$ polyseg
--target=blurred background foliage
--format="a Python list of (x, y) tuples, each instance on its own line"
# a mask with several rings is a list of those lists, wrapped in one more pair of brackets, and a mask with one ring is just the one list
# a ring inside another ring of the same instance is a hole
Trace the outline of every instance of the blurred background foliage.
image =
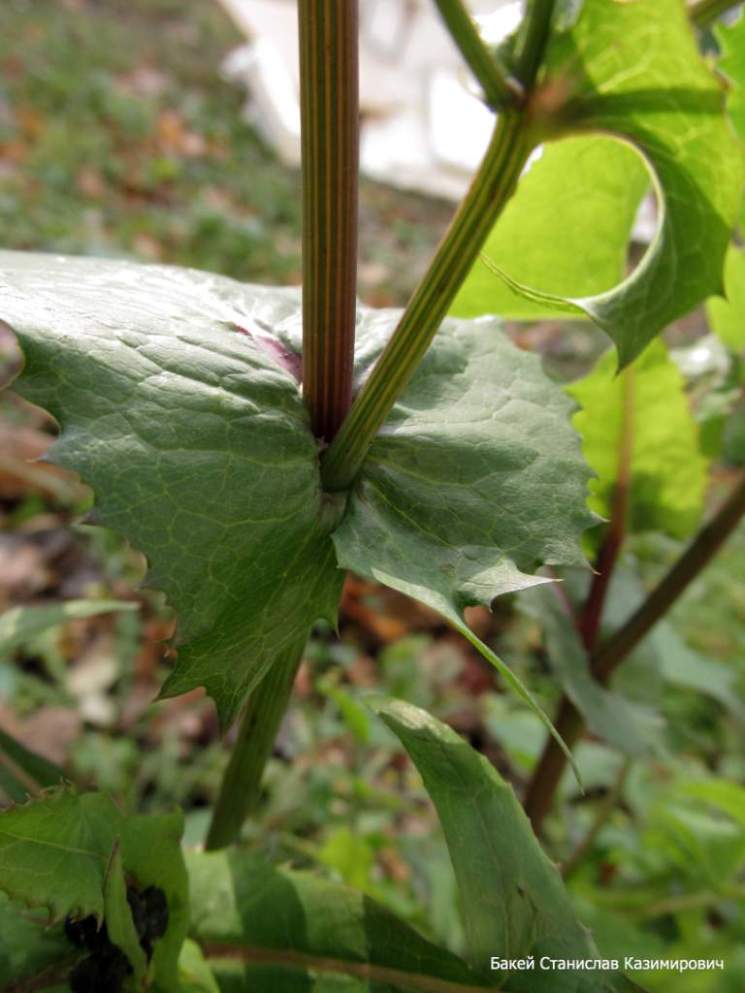
[[(296, 283), (299, 279), (300, 222), (299, 175), (280, 166), (241, 116), (242, 95), (220, 78), (220, 61), (240, 39), (216, 4), (199, 0), (4, 0), (0, 8), (0, 222), (4, 247), (119, 256), (200, 267), (258, 283)], [(637, 977), (651, 989), (679, 993), (734, 993), (745, 987), (745, 786), (743, 691), (745, 685), (745, 531), (742, 527), (716, 562), (695, 582), (666, 623), (644, 644), (619, 681), (622, 689), (666, 718), (655, 757), (631, 762), (592, 737), (577, 750), (588, 793), (566, 775), (546, 843), (556, 860), (570, 860), (570, 887), (604, 954), (724, 957), (726, 972)], [(320, 628), (311, 640), (268, 772), (264, 806), (246, 837), (279, 860), (312, 867), (366, 891), (454, 950), (462, 948), (462, 927), (445, 845), (419, 780), (394, 738), (360, 702), (371, 689), (408, 699), (447, 721), (481, 750), (520, 791), (543, 744), (543, 729), (521, 702), (503, 692), (495, 673), (437, 616), (390, 591), (350, 576), (342, 604), (341, 637)], [(64, 768), (74, 780), (150, 811), (181, 803), (188, 812), (187, 840), (200, 841), (226, 759), (212, 706), (197, 694), (153, 703), (172, 658), (166, 643), (174, 623), (159, 595), (137, 587), (145, 568), (140, 556), (111, 533), (77, 523), (91, 502), (85, 486), (37, 459), (55, 431), (50, 419), (5, 391), (0, 402), (0, 609), (45, 609), (59, 601), (127, 601), (138, 608), (73, 618), (0, 645), (0, 727)], [(363, 182), (361, 295), (373, 305), (400, 305), (413, 287), (450, 216), (451, 205)], [(685, 380), (705, 453), (716, 456), (706, 503), (714, 504), (745, 457), (743, 416), (731, 416), (732, 399), (742, 395), (742, 361), (708, 336), (704, 313), (696, 313), (665, 335)], [(549, 711), (560, 695), (537, 616), (509, 598), (497, 602), (495, 613), (472, 609), (469, 621), (531, 686)], [(630, 538), (610, 602), (609, 624), (618, 624), (681, 549), (681, 538), (642, 528)], [(551, 373), (568, 381), (587, 371), (604, 347), (602, 334), (582, 324), (542, 323), (512, 328), (517, 344), (542, 352)], [(0, 340), (4, 380), (17, 369), (18, 353), (8, 332)]]

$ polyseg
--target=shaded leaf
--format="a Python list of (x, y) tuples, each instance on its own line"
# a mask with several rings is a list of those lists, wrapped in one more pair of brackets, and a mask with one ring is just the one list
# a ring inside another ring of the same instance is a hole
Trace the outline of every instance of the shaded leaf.
[(29, 978), (51, 973), (59, 964), (74, 960), (75, 951), (65, 937), (62, 926), (48, 928), (46, 918), (36, 917), (21, 905), (13, 903), (0, 891), (0, 989), (4, 990), (12, 983), (20, 983)]
[(591, 733), (633, 759), (662, 749), (661, 733), (663, 725), (661, 717), (649, 708), (630, 701), (600, 685), (591, 675), (588, 656), (579, 636), (571, 621), (564, 612), (553, 590), (545, 587), (523, 593), (520, 598), (521, 606), (540, 623), (550, 665), (564, 691), (582, 715)]
[(684, 6), (679, 0), (635, 0), (631, 3), (586, 0), (578, 22), (568, 33), (555, 33), (549, 42), (542, 90), (534, 97), (534, 111), (539, 124), (544, 113), (547, 135), (601, 132), (627, 140), (641, 152), (649, 163), (659, 204), (660, 226), (648, 252), (631, 276), (609, 292), (563, 299), (521, 286), (511, 272), (511, 257), (492, 259), (498, 270), (506, 270), (508, 285), (547, 305), (585, 314), (607, 332), (617, 346), (622, 367), (629, 363), (660, 330), (704, 299), (721, 291), (724, 256), (741, 201), (744, 159), (724, 110), (724, 91), (699, 54)]
[(126, 956), (132, 969), (134, 982), (140, 986), (147, 970), (147, 963), (144, 951), (141, 946), (127, 899), (127, 884), (125, 880), (120, 847), (117, 841), (107, 869), (104, 888), (104, 913), (108, 936), (111, 942), (119, 948)]
[(297, 294), (244, 286), (224, 278), (182, 270), (108, 261), (1, 253), (0, 316), (16, 330), (27, 362), (16, 388), (25, 397), (50, 411), (63, 427), (49, 457), (76, 472), (95, 489), (97, 521), (122, 533), (149, 558), (148, 583), (165, 591), (179, 618), (180, 649), (177, 667), (162, 690), (167, 697), (203, 684), (214, 698), (223, 724), (228, 724), (288, 640), (296, 642), (319, 616), (334, 621), (340, 586), (320, 488), (316, 448), (295, 376), (296, 364), (266, 329), (297, 309)]
[[(260, 857), (237, 851), (206, 854), (193, 852), (187, 855), (191, 888), (192, 917), (191, 932), (219, 976), (221, 989), (323, 990), (386, 991), (401, 993), (434, 988), (426, 982), (432, 977), (440, 978), (442, 993), (459, 993), (482, 985), (459, 958), (432, 944), (371, 899), (351, 889), (325, 881), (307, 873), (274, 868)], [(225, 970), (226, 959), (233, 967)]]
[[(649, 182), (649, 175), (637, 153), (624, 144), (603, 137), (593, 136), (568, 139), (544, 146), (542, 153), (520, 180), (518, 188), (483, 247), (483, 255), (505, 267), (516, 281), (564, 297), (596, 294), (612, 288), (624, 277), (627, 249), (638, 204)], [(506, 318), (535, 319), (566, 316), (565, 308), (557, 308), (547, 296), (533, 299), (514, 290), (480, 259), (473, 267), (449, 310), (458, 317), (475, 317), (489, 312)]]
[[(470, 958), (476, 968), (487, 973), (491, 956), (516, 959), (530, 954), (564, 959), (596, 957), (590, 934), (577, 920), (557, 869), (543, 852), (511, 787), (502, 780), (494, 767), (448, 727), (416, 707), (398, 700), (374, 704), (377, 712), (400, 739), (420, 773), (437, 812), (444, 831), (461, 896)], [(623, 978), (575, 971), (543, 971), (537, 968), (529, 972), (514, 972), (502, 978), (506, 989), (528, 993), (594, 993), (623, 987)]]
[(587, 376), (568, 387), (568, 391), (583, 408), (574, 416), (574, 424), (582, 437), (584, 457), (598, 476), (590, 484), (591, 493), (590, 508), (604, 516), (609, 516), (615, 488), (618, 482), (624, 429), (630, 438), (630, 502), (628, 523), (632, 530), (659, 530), (676, 537), (686, 537), (696, 526), (702, 513), (705, 488), (708, 482), (707, 463), (699, 448), (698, 430), (687, 399), (681, 374), (669, 357), (663, 343), (659, 341), (649, 346), (633, 365), (620, 376), (615, 375), (615, 359), (612, 352), (605, 353)]

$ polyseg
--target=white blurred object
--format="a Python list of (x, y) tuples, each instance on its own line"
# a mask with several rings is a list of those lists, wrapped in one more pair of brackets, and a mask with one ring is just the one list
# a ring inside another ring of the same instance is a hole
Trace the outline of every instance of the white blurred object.
[[(459, 200), (485, 149), (493, 126), (493, 114), (479, 101), (478, 90), (430, 0), (360, 0), (360, 39), (361, 169), (367, 176), (404, 188)], [(250, 42), (229, 55), (223, 68), (226, 76), (245, 85), (249, 93), (246, 114), (284, 162), (298, 166), (300, 159), (299, 79), (296, 0), (218, 0)], [(469, 6), (487, 40), (494, 45), (511, 33), (520, 21), (522, 0), (470, 0)]]

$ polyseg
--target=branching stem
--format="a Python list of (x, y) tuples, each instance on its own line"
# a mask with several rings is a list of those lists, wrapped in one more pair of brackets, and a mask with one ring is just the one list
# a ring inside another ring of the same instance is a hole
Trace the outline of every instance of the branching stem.
[[(655, 625), (666, 614), (688, 586), (706, 567), (738, 525), (745, 514), (745, 473), (743, 473), (720, 509), (702, 529), (648, 597), (617, 632), (591, 655), (591, 672), (601, 683), (605, 683)], [(536, 833), (540, 833), (545, 817), (550, 809), (566, 764), (566, 758), (553, 738), (548, 738), (526, 793), (525, 808)], [(585, 731), (583, 718), (568, 698), (563, 696), (554, 725), (557, 732), (571, 749)]]
[(524, 96), (524, 90), (520, 83), (506, 74), (502, 69), (482, 39), (463, 0), (434, 0), (449, 32), (474, 76), (481, 86), (486, 102), (492, 109), (509, 108), (520, 104)]

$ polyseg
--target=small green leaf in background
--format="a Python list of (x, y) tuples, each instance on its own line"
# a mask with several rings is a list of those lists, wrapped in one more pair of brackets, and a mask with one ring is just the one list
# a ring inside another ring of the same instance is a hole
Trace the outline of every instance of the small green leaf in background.
[(183, 943), (179, 959), (179, 976), (181, 993), (221, 993), (213, 973), (198, 944), (192, 940), (188, 939)]
[(609, 516), (618, 476), (625, 417), (631, 437), (630, 477), (631, 483), (629, 525), (633, 531), (659, 530), (676, 537), (685, 537), (695, 529), (702, 515), (704, 494), (708, 479), (707, 462), (700, 450), (697, 427), (685, 394), (682, 376), (668, 356), (664, 343), (658, 341), (649, 346), (633, 365), (620, 376), (616, 376), (616, 361), (612, 352), (605, 353), (587, 376), (568, 387), (568, 392), (582, 405), (573, 423), (582, 437), (584, 457), (598, 476), (590, 482), (591, 493), (590, 508), (605, 517)]
[(645, 156), (653, 172), (660, 227), (646, 255), (631, 276), (610, 291), (594, 295), (566, 298), (544, 293), (542, 284), (527, 289), (513, 274), (511, 253), (491, 259), (511, 287), (546, 305), (585, 314), (609, 334), (617, 346), (621, 367), (629, 364), (664, 327), (722, 288), (723, 259), (741, 204), (745, 159), (724, 110), (724, 89), (699, 54), (682, 0), (635, 0), (631, 3), (586, 0), (577, 24), (567, 33), (554, 33), (549, 44), (544, 89), (535, 98), (536, 114), (541, 115), (541, 98), (545, 96), (548, 128), (556, 135), (594, 132), (609, 134), (630, 142)]
[[(436, 808), (446, 838), (461, 897), (470, 961), (477, 970), (488, 975), (490, 957), (519, 958), (530, 955), (563, 959), (597, 957), (590, 935), (577, 919), (556, 867), (542, 850), (511, 787), (501, 779), (495, 768), (452, 730), (418, 708), (399, 700), (374, 704), (376, 710), (401, 741), (421, 775), (425, 787)], [(621, 977), (575, 971), (542, 971), (538, 970), (514, 973), (501, 977), (506, 988), (517, 993), (596, 993), (621, 987)]]
[[(589, 296), (612, 288), (624, 277), (628, 245), (638, 204), (649, 183), (649, 175), (638, 154), (624, 144), (601, 136), (571, 138), (544, 146), (540, 157), (522, 177), (515, 194), (484, 245), (483, 255), (504, 267), (517, 282), (563, 297)], [(516, 319), (541, 319), (566, 316), (565, 308), (557, 310), (547, 298), (532, 299), (511, 289), (480, 259), (474, 266), (449, 310), (457, 317), (474, 317), (488, 313)]]
[(262, 857), (233, 850), (219, 853), (188, 853), (192, 914), (190, 936), (199, 943), (223, 990), (346, 990), (394, 993), (439, 990), (443, 993), (458, 993), (483, 985), (461, 960), (446, 950), (435, 946), (370, 898), (347, 887), (327, 882), (308, 873), (272, 867)]
[[(594, 520), (584, 507), (589, 473), (570, 422), (571, 402), (543, 372), (538, 357), (522, 352), (512, 345), (497, 321), (485, 319), (478, 321), (446, 320), (406, 391), (372, 445), (342, 522), (333, 535), (340, 565), (418, 599), (439, 612), (498, 669), (507, 683), (540, 713), (526, 689), (509, 669), (467, 626), (462, 613), (467, 605), (490, 605), (496, 596), (546, 582), (545, 578), (529, 574), (540, 563), (583, 563), (579, 537)], [(360, 330), (361, 351), (368, 365), (376, 352)]]
[(564, 611), (553, 589), (543, 587), (521, 593), (520, 605), (541, 624), (549, 663), (561, 686), (582, 715), (591, 733), (631, 758), (662, 752), (662, 718), (651, 709), (633, 702), (603, 687), (591, 676), (588, 655), (574, 626)]
[(0, 658), (8, 657), (17, 649), (47, 630), (61, 625), (70, 619), (87, 618), (101, 614), (136, 609), (137, 604), (123, 601), (93, 600), (74, 600), (48, 605), (34, 605), (12, 608), (4, 612), (0, 618)]
[(298, 312), (298, 293), (245, 286), (226, 278), (172, 268), (108, 261), (0, 252), (0, 316), (17, 332), (27, 364), (14, 388), (55, 415), (63, 431), (51, 449), (50, 459), (75, 471), (94, 489), (97, 521), (122, 533), (149, 558), (147, 583), (163, 590), (178, 614), (180, 647), (177, 665), (162, 692), (169, 696), (204, 685), (216, 703), (223, 726), (228, 724), (284, 646), (306, 635), (316, 618), (335, 619), (341, 579), (327, 535), (315, 444), (295, 376), (296, 358), (287, 354), (269, 329)]
[(732, 244), (728, 251), (725, 264), (724, 279), (725, 297), (714, 297), (707, 302), (706, 310), (710, 326), (728, 348), (734, 351), (745, 349), (745, 252)]
[(0, 729), (0, 791), (4, 792), (12, 802), (21, 803), (29, 797), (39, 793), (42, 789), (61, 785), (66, 779), (64, 771), (55, 764), (31, 751)]

